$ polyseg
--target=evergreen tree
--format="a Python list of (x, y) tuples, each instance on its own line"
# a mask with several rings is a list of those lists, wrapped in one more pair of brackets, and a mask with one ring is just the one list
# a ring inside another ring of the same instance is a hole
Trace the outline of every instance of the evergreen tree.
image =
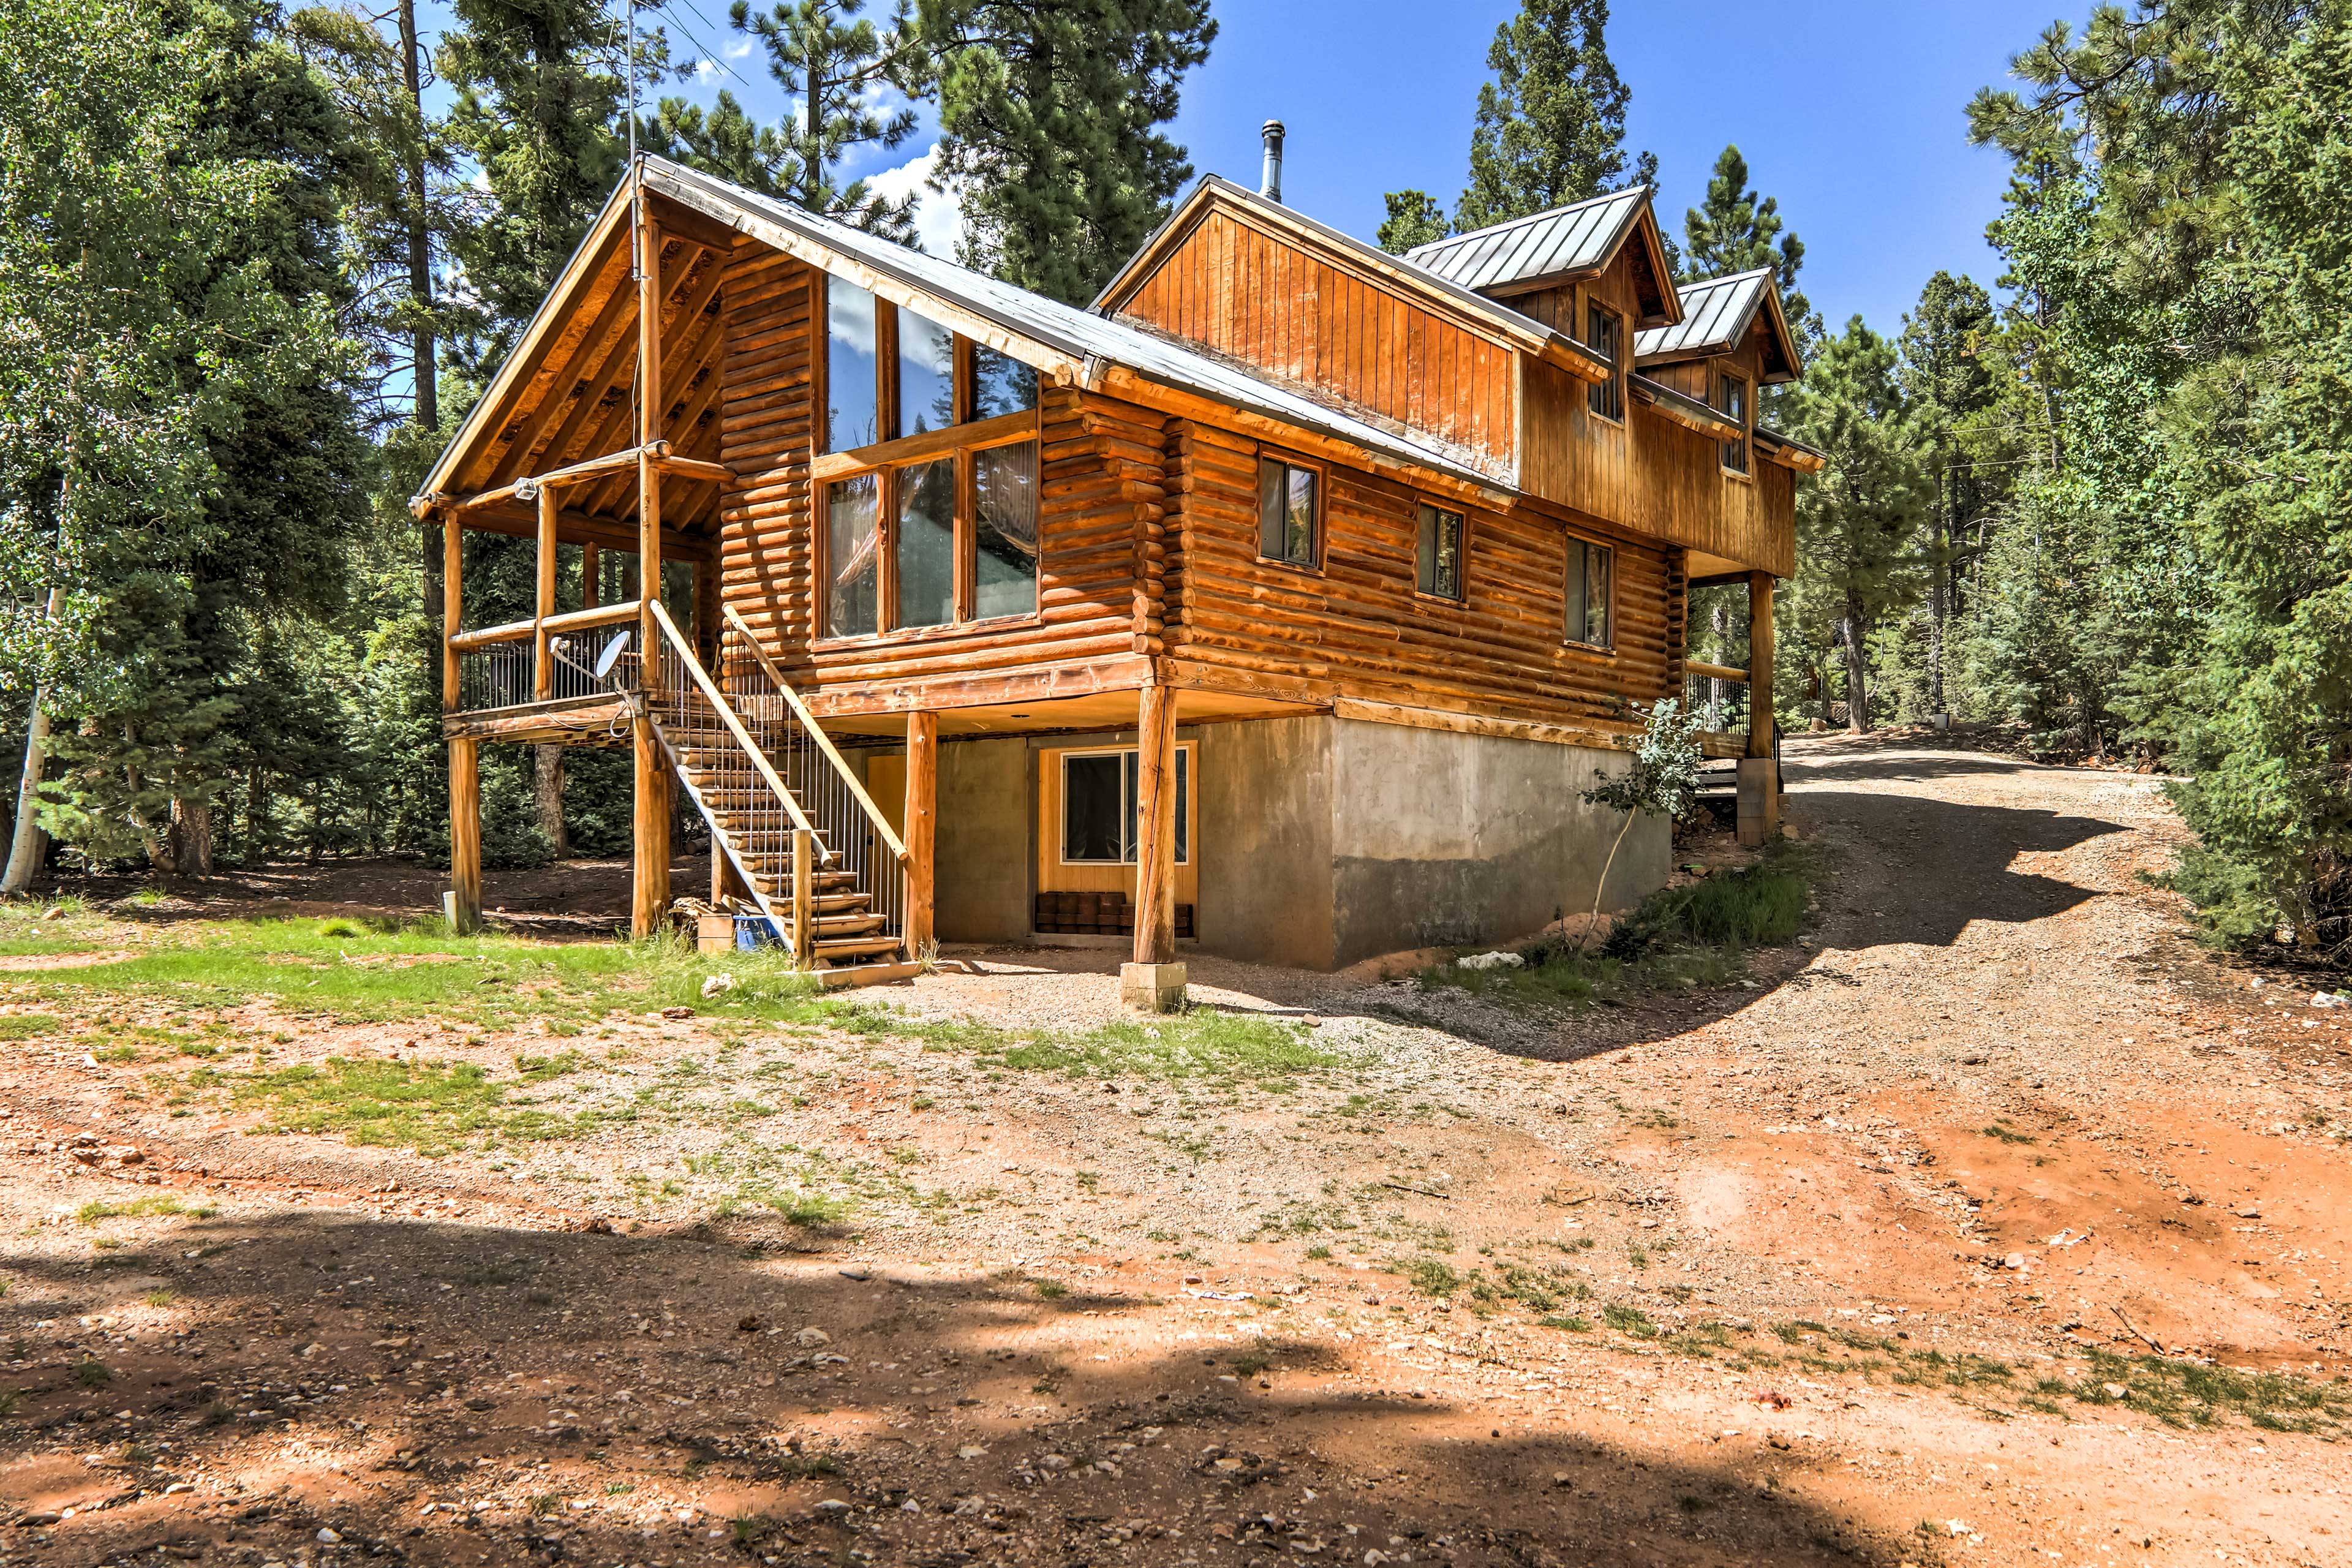
[(755, 37), (766, 49), (771, 75), (796, 102), (793, 122), (764, 134), (723, 109), (690, 128), (684, 114), (677, 116), (683, 143), (708, 168), (710, 154), (728, 158), (737, 167), (764, 172), (774, 193), (805, 208), (904, 243), (911, 242), (914, 194), (891, 202), (861, 180), (836, 184), (841, 162), (867, 149), (896, 150), (913, 133), (918, 118), (908, 99), (923, 88), (926, 54), (905, 0), (884, 26), (865, 16), (866, 0), (777, 0), (771, 10), (756, 11), (747, 0), (735, 0), (730, 15), (734, 26)]
[(1769, 267), (1773, 270), (1786, 316), (1801, 353), (1809, 354), (1823, 331), (1818, 315), (1795, 283), (1804, 255), (1804, 246), (1780, 216), (1776, 198), (1763, 196), (1749, 185), (1749, 170), (1737, 145), (1727, 145), (1716, 163), (1702, 206), (1685, 210), (1685, 247), (1677, 271), (1680, 281), (1689, 282)]
[(1801, 633), (1799, 647), (1816, 646), (1822, 627), (1843, 655), (1850, 728), (1858, 734), (1872, 727), (1870, 640), (1882, 617), (1901, 605), (1912, 590), (1917, 533), (1933, 500), (1925, 454), (1897, 374), (1895, 345), (1869, 330), (1858, 316), (1824, 345), (1790, 405), (1796, 431), (1830, 456), (1829, 466), (1800, 492), (1797, 520), (1800, 570), (1790, 606)]
[(958, 192), (967, 228), (960, 260), (1015, 285), (1075, 304), (1091, 299), (1161, 222), (1193, 171), (1182, 149), (1161, 129), (1176, 116), (1183, 75), (1205, 60), (1217, 32), (1206, 0), (920, 0), (920, 28), (929, 49), (942, 140), (935, 181)]
[(1629, 95), (1606, 49), (1607, 0), (1524, 0), (1517, 16), (1497, 26), (1486, 60), (1495, 79), (1480, 90), (1471, 145), (1469, 181), (1456, 205), (1454, 223), (1460, 230), (1475, 229), (1585, 199), (1616, 186), (1630, 169), (1623, 143), (1623, 121)]
[(1453, 232), (1438, 203), (1425, 192), (1412, 189), (1386, 193), (1386, 216), (1376, 235), (1379, 247), (1391, 254), (1402, 255), (1414, 248), (1446, 237)]
[(792, 199), (800, 164), (792, 139), (779, 128), (758, 123), (728, 89), (721, 89), (709, 110), (677, 97), (662, 99), (654, 118), (641, 127), (640, 141), (644, 149), (769, 196)]
[[(1958, 572), (1971, 526), (1986, 516), (1993, 499), (1976, 462), (1979, 418), (1994, 405), (1998, 394), (1993, 371), (1998, 322), (1989, 294), (1972, 280), (1939, 270), (1930, 278), (1900, 337), (1903, 386), (1922, 430), (1936, 492), (1923, 555), (1928, 574), (1927, 634), (1923, 673), (1923, 704), (1927, 712), (1947, 711), (1948, 644), (1958, 593)], [(1990, 470), (1996, 480), (2005, 468)]]

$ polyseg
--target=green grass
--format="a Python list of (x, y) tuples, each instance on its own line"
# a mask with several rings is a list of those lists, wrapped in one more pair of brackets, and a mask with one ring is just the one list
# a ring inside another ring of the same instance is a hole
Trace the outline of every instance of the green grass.
[(1463, 1285), (1462, 1276), (1453, 1268), (1438, 1258), (1420, 1258), (1392, 1265), (1393, 1269), (1407, 1279), (1413, 1288), (1424, 1294), (1443, 1299), (1449, 1297)]
[(155, 1194), (119, 1204), (98, 1200), (86, 1203), (76, 1211), (78, 1220), (85, 1226), (94, 1226), (109, 1218), (165, 1215), (207, 1218), (217, 1211), (213, 1205), (190, 1205), (168, 1194)]
[(199, 1068), (186, 1080), (194, 1089), (223, 1089), (236, 1105), (265, 1107), (267, 1131), (340, 1135), (353, 1144), (408, 1147), (433, 1157), (472, 1145), (500, 1142), (524, 1142), (583, 1135), (606, 1119), (606, 1112), (592, 1108), (571, 1112), (545, 1110), (515, 1100), (515, 1090), (575, 1069), (578, 1058), (568, 1053), (557, 1058), (518, 1058), (519, 1071), (512, 1079), (494, 1079), (477, 1063), (433, 1064), (332, 1058), (324, 1064), (252, 1071)]
[(1075, 1077), (1137, 1077), (1171, 1082), (1192, 1079), (1250, 1080), (1274, 1085), (1293, 1075), (1348, 1065), (1349, 1058), (1318, 1047), (1308, 1028), (1281, 1020), (1200, 1009), (1156, 1021), (1118, 1021), (1081, 1032), (1038, 1033), (982, 1051), (983, 1062), (1014, 1069), (1057, 1072)]
[(1810, 900), (1811, 866), (1804, 849), (1782, 838), (1770, 843), (1754, 864), (1730, 875), (1706, 878), (1682, 888), (1652, 894), (1612, 935), (1609, 947), (1621, 954), (1639, 947), (1688, 945), (1737, 949), (1786, 945), (1801, 931)]
[[(2248, 1372), (2153, 1355), (2125, 1357), (2095, 1348), (2090, 1352), (2090, 1371), (2071, 1390), (2076, 1402), (2094, 1405), (2125, 1404), (2177, 1428), (2217, 1426), (2232, 1415), (2263, 1430), (2339, 1435), (2352, 1426), (2352, 1387), (2341, 1381), (2324, 1383), (2289, 1373)], [(2120, 1400), (2105, 1392), (2110, 1383), (2126, 1390)]]
[(53, 1016), (39, 1014), (0, 1015), (0, 1041), (13, 1041), (32, 1038), (51, 1033), (61, 1027), (61, 1020)]

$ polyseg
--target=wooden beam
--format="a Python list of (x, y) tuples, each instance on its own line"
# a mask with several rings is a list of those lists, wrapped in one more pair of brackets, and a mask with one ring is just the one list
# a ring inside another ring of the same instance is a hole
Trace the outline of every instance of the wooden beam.
[(446, 512), (441, 516), (444, 537), (444, 609), (443, 690), (445, 712), (457, 710), (459, 703), (459, 662), (457, 648), (448, 641), (462, 629), (462, 531), (455, 516)]
[(647, 716), (641, 712), (634, 720), (634, 763), (632, 902), (632, 932), (640, 940), (656, 933), (666, 917), (670, 900), (671, 817), (669, 775), (665, 756)]
[(903, 834), (907, 886), (904, 942), (909, 958), (919, 958), (934, 939), (937, 768), (939, 757), (939, 718), (937, 712), (919, 710), (908, 714)]
[[(636, 521), (633, 517), (614, 518), (564, 509), (559, 514), (559, 541), (569, 543), (594, 542), (608, 550), (632, 555), (639, 546)], [(537, 530), (536, 507), (509, 503), (467, 515), (464, 524), (467, 530), (534, 539)], [(718, 554), (718, 540), (673, 526), (664, 529), (664, 554), (670, 559), (698, 560)]]
[(639, 344), (637, 376), (638, 524), (642, 612), (639, 642), (643, 684), (648, 692), (657, 689), (659, 635), (655, 612), (662, 595), (660, 503), (660, 472), (654, 465), (654, 444), (660, 439), (663, 388), (661, 342), (660, 228), (641, 202)]
[[(587, 386), (581, 386), (581, 375), (566, 375), (551, 384), (489, 476), (493, 485), (506, 484), (520, 471), (556, 414), (570, 399), (575, 385), (585, 395), (593, 384), (593, 374)], [(634, 290), (625, 279), (617, 283), (564, 367), (574, 370), (583, 357), (593, 355), (597, 348), (614, 336), (616, 327), (625, 332), (625, 317), (635, 308)], [(592, 361), (592, 370), (602, 361)]]
[[(1040, 414), (1034, 409), (947, 427), (848, 451), (823, 454), (811, 462), (807, 475), (813, 487), (868, 468), (903, 464), (948, 454), (962, 447), (982, 447), (1036, 438), (1041, 435)], [(718, 464), (698, 466), (719, 470), (719, 477), (731, 479), (733, 472)]]
[(1716, 679), (1746, 684), (1750, 679), (1750, 671), (1744, 668), (1723, 666), (1693, 659), (1686, 659), (1684, 664), (1686, 675), (1696, 678)]
[(1141, 689), (1139, 711), (1139, 820), (1137, 826), (1139, 876), (1134, 927), (1133, 963), (1152, 965), (1172, 963), (1176, 956), (1174, 928), (1176, 768), (1176, 689), (1156, 683)]
[(655, 193), (648, 195), (648, 205), (657, 215), (665, 237), (676, 238), (717, 252), (717, 264), (722, 265), (731, 253), (738, 234), (734, 228), (668, 196)]
[(482, 915), (480, 789), (478, 764), (479, 740), (467, 735), (448, 741), (450, 821), (451, 887), (455, 896), (455, 921), (460, 933), (478, 930)]
[(804, 971), (815, 969), (813, 942), (814, 928), (814, 879), (816, 858), (814, 832), (796, 827), (792, 834), (791, 866), (792, 881), (791, 941), (795, 967)]
[(536, 548), (536, 602), (534, 623), (533, 698), (543, 701), (552, 696), (552, 664), (550, 655), (549, 618), (555, 614), (557, 559), (558, 555), (556, 492), (551, 488), (541, 488), (538, 499), (539, 523)]
[(1773, 613), (1774, 577), (1770, 573), (1756, 572), (1749, 574), (1749, 727), (1747, 755), (1766, 758), (1773, 755), (1775, 721), (1773, 700), (1774, 625)]

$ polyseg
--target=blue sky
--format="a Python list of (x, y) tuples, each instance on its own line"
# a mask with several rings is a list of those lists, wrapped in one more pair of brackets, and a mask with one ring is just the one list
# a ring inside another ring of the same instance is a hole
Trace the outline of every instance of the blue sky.
[[(1854, 312), (1890, 332), (1936, 268), (1969, 272), (1990, 288), (2000, 268), (1982, 237), (2007, 178), (2000, 155), (1967, 145), (1963, 107), (1979, 86), (2006, 80), (2008, 59), (2058, 16), (2079, 21), (2084, 0), (1809, 0), (1738, 6), (1689, 0), (1618, 0), (1610, 25), (1610, 49), (1631, 92), (1627, 142), (1661, 158), (1661, 221), (1679, 239), (1684, 211), (1701, 198), (1715, 158), (1727, 142), (1740, 145), (1759, 189), (1774, 197), (1808, 249), (1801, 283), (1833, 328)], [(1465, 177), (1469, 133), (1494, 27), (1517, 11), (1516, 0), (1216, 0), (1219, 34), (1208, 63), (1189, 77), (1174, 132), (1200, 171), (1256, 184), (1261, 122), (1272, 116), (1288, 126), (1285, 199), (1304, 213), (1368, 238), (1379, 226), (1384, 191), (1418, 185), (1450, 205)], [(685, 90), (705, 100), (727, 86), (761, 118), (780, 118), (785, 106), (760, 56), (727, 27), (724, 0), (672, 0), (673, 58), (692, 58), (697, 40), (724, 59)], [(929, 128), (898, 151), (850, 168), (899, 190), (920, 184)], [(952, 210), (929, 197), (928, 247), (950, 250)]]

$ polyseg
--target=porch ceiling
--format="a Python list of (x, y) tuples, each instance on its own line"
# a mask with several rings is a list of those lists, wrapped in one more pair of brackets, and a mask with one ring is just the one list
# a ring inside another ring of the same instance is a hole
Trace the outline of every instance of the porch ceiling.
[[(1055, 700), (935, 710), (942, 738), (1132, 730), (1139, 721), (1139, 692), (1131, 689), (1104, 691)], [(1207, 690), (1179, 689), (1176, 718), (1180, 724), (1308, 714), (1321, 710), (1317, 706)], [(904, 713), (880, 713), (824, 719), (825, 731), (842, 739), (904, 740), (908, 720)]]

